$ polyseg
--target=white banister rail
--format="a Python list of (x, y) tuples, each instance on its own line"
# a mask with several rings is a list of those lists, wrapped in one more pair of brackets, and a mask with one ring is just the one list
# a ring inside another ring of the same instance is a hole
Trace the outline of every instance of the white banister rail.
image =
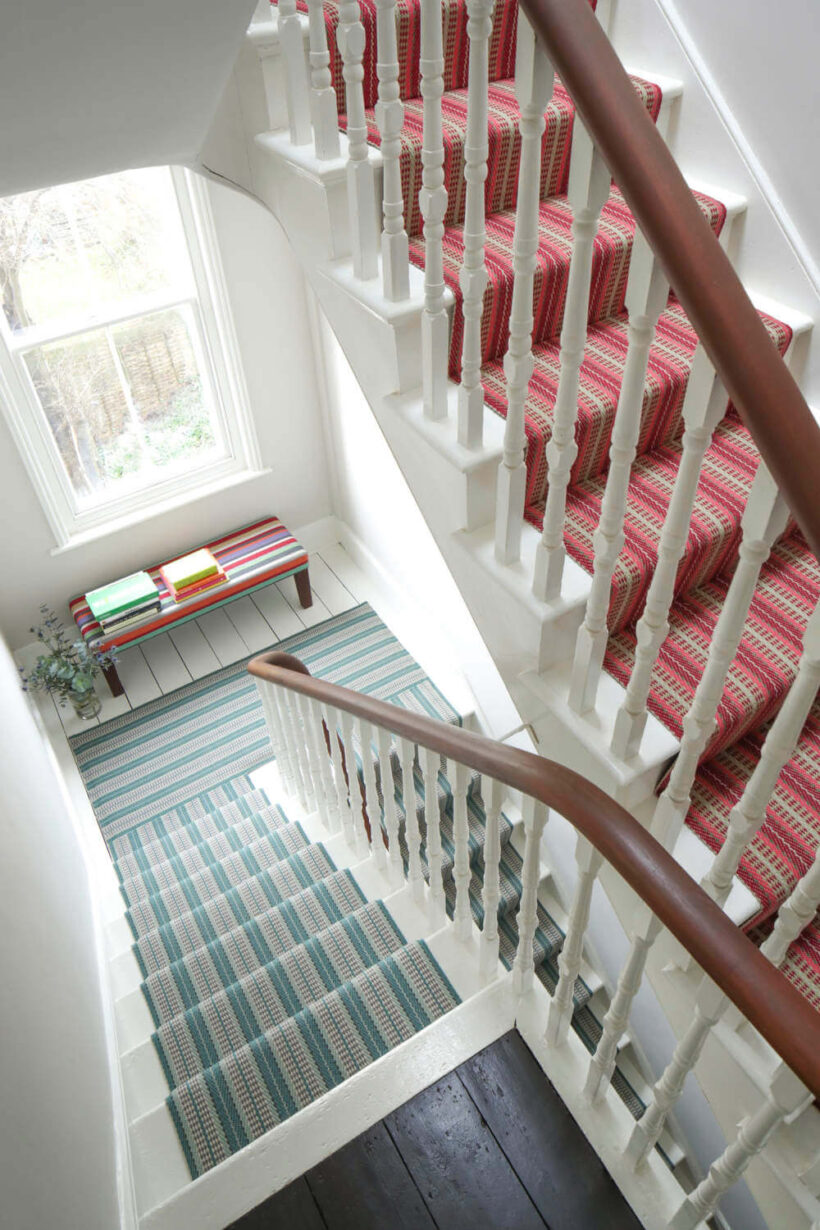
[(517, 33), (515, 91), (520, 110), (519, 128), (521, 145), (513, 249), (513, 286), (508, 349), (504, 357), (507, 403), (502, 459), (499, 465), (496, 502), (495, 555), (500, 564), (513, 564), (519, 560), (526, 489), (526, 457), (525, 404), (534, 365), (532, 351), (534, 277), (539, 238), (539, 198), (542, 136), (545, 130), (545, 111), (554, 87), (554, 71), (536, 39), (528, 20), (520, 13)]
[(409, 246), (404, 220), (404, 207), (400, 167), (401, 135), (404, 119), (404, 107), (400, 97), (396, 21), (396, 0), (377, 0), (377, 58), (378, 100), (375, 111), (381, 139), (380, 146), (383, 163), (383, 190), (382, 195), (383, 227), (381, 243), (383, 287), (385, 298), (395, 303), (409, 297)]
[(624, 542), (624, 528), (629, 480), (639, 437), (648, 360), (658, 318), (668, 299), (669, 284), (653, 252), (638, 230), (633, 245), (626, 296), (628, 316), (628, 347), (611, 440), (610, 461), (599, 522), (594, 537), (594, 571), (584, 619), (578, 633), (568, 703), (580, 715), (594, 708), (608, 637), (607, 617), (613, 573)]
[(488, 281), (485, 259), (486, 228), (485, 223), (485, 182), (487, 177), (489, 93), (488, 52), (491, 32), (493, 0), (467, 0), (469, 51), (467, 123), (464, 155), (466, 190), (465, 213), (463, 232), (463, 260), (460, 272), (463, 324), (462, 367), (458, 398), (458, 441), (466, 447), (480, 448), (483, 438), (484, 396), (481, 375), (482, 352), (481, 327), (485, 293)]
[(342, 58), (346, 100), (348, 151), (347, 173), (351, 247), (354, 275), (363, 281), (376, 277), (378, 270), (378, 236), (376, 218), (375, 183), (372, 163), (369, 156), (363, 86), (364, 73), (363, 62), (366, 38), (358, 0), (342, 0), (339, 6), (337, 41)]
[(421, 320), (423, 405), (425, 415), (435, 421), (447, 417), (447, 369), (449, 338), (449, 321), (445, 303), (445, 285), (442, 241), (448, 197), (444, 177), (444, 151), (442, 113), (444, 58), (442, 36), (442, 0), (420, 0), (421, 24), (420, 87), (423, 107), (422, 187), (418, 196), (425, 243), (424, 308)]
[(309, 24), (310, 106), (316, 157), (324, 162), (340, 157), (340, 144), (336, 96), (333, 88), (323, 0), (307, 0)]

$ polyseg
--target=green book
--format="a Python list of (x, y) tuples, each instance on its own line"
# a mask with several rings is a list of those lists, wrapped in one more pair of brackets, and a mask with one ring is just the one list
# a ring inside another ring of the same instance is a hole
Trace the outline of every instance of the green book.
[(91, 611), (97, 620), (110, 618), (156, 597), (158, 592), (155, 584), (148, 573), (140, 572), (113, 582), (87, 594), (86, 600)]

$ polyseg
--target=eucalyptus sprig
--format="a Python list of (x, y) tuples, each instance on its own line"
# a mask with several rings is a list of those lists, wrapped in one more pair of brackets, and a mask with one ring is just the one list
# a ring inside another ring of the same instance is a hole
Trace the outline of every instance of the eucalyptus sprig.
[(100, 653), (90, 649), (83, 639), (72, 640), (62, 622), (51, 608), (43, 603), (40, 608), (43, 623), (30, 629), (46, 651), (38, 657), (34, 666), (28, 673), (20, 667), (21, 680), (24, 691), (33, 690), (53, 694), (62, 707), (67, 701), (81, 702), (93, 691), (95, 677), (101, 671), (115, 664), (116, 658), (113, 652)]

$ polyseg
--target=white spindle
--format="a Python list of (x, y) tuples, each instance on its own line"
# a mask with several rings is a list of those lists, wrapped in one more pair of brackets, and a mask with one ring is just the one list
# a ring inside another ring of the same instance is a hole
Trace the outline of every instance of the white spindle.
[(369, 157), (363, 87), (364, 70), (362, 63), (366, 40), (358, 0), (344, 0), (339, 5), (339, 21), (337, 29), (337, 42), (342, 56), (346, 103), (348, 148), (347, 177), (352, 257), (355, 277), (366, 280), (377, 276), (377, 234), (375, 188), (373, 165)]
[(442, 33), (442, 0), (420, 0), (421, 21), (420, 88), (423, 104), (422, 186), (419, 197), (425, 243), (424, 308), (421, 321), (423, 406), (425, 415), (433, 419), (441, 419), (447, 416), (447, 371), (449, 323), (445, 305), (445, 288), (442, 241), (448, 196), (444, 181), (444, 154), (441, 101), (444, 90), (443, 76), (444, 64)]
[(458, 398), (458, 440), (468, 448), (481, 447), (483, 435), (484, 396), (481, 378), (481, 324), (484, 296), (488, 280), (485, 259), (485, 187), (488, 153), (488, 45), (492, 27), (491, 17), (493, 0), (467, 0), (469, 51), (467, 124), (464, 154), (466, 189), (463, 261), (460, 273), (463, 325), (462, 370)]
[(436, 921), (444, 921), (446, 917), (446, 900), (443, 884), (443, 871), (438, 788), (439, 756), (428, 748), (420, 748), (419, 753), (424, 785), (424, 810), (426, 841), (426, 852), (428, 867), (432, 918)]
[(691, 791), (700, 757), (716, 724), (716, 716), (729, 667), (737, 652), (762, 566), (768, 557), (771, 547), (786, 526), (788, 510), (772, 477), (761, 461), (755, 477), (741, 522), (742, 538), (737, 566), (711, 640), (706, 665), (683, 725), (683, 738), (668, 784), (656, 807), (652, 829), (654, 835), (669, 848), (673, 846), (684, 822), (689, 805)]
[(352, 844), (355, 837), (353, 817), (348, 791), (340, 744), (339, 725), (339, 715), (337, 710), (331, 706), (323, 706), (322, 712), (329, 737), (337, 805), (337, 812), (342, 831), (347, 841)]
[[(395, 796), (395, 784), (393, 775), (392, 752), (392, 742), (390, 734), (386, 729), (379, 727), (377, 732), (380, 774), (384, 813), (388, 842), (388, 860), (391, 878), (396, 885), (403, 882), (404, 877), (400, 844), (400, 818)], [(406, 800), (408, 787), (406, 781), (403, 784), (403, 792)]]
[(620, 974), (615, 994), (603, 1022), (603, 1031), (595, 1052), (591, 1058), (584, 1092), (586, 1097), (593, 1102), (598, 1101), (605, 1095), (615, 1068), (619, 1043), (628, 1025), (632, 1003), (640, 988), (649, 953), (663, 926), (645, 905), (640, 905), (638, 912), (639, 920), (634, 929), (630, 952)]
[(783, 1065), (779, 1065), (772, 1079), (767, 1099), (759, 1109), (741, 1124), (737, 1137), (711, 1166), (706, 1177), (685, 1199), (670, 1223), (670, 1230), (694, 1230), (710, 1217), (722, 1196), (738, 1181), (754, 1157), (763, 1150), (774, 1132), (786, 1117), (794, 1114), (812, 1097), (795, 1075)]
[(815, 916), (820, 905), (820, 853), (808, 872), (798, 883), (780, 909), (772, 931), (759, 950), (774, 964), (778, 966), (784, 961), (790, 946), (802, 933)]
[(501, 853), (500, 830), (500, 815), (504, 794), (504, 787), (493, 779), (485, 779), (482, 794), (485, 811), (484, 874), (482, 903), (483, 907), (483, 919), (479, 971), (481, 981), (488, 981), (497, 975), (499, 948), (498, 912), (500, 900), (500, 861)]
[(279, 0), (277, 5), (278, 31), (284, 64), (287, 107), (291, 142), (295, 145), (306, 145), (311, 141), (310, 96), (307, 65), (305, 57), (302, 27), (295, 0)]
[(336, 95), (333, 88), (323, 0), (307, 0), (309, 24), (310, 108), (316, 157), (322, 161), (340, 157), (340, 147)]
[(280, 689), (278, 697), (286, 742), (289, 750), (289, 759), (294, 772), (297, 797), (303, 808), (307, 811), (312, 809), (313, 797), (306, 748), (296, 707), (296, 694), (286, 689)]
[(581, 370), (587, 335), (592, 261), (601, 212), (610, 192), (611, 180), (609, 170), (577, 114), (574, 121), (568, 197), (573, 213), (573, 244), (561, 335), (560, 371), (553, 416), (552, 435), (546, 449), (548, 468), (548, 486), (542, 534), (536, 553), (533, 586), (535, 596), (547, 602), (560, 598), (565, 557), (564, 528), (567, 489), (572, 468), (578, 452), (575, 436)]
[(658, 318), (667, 301), (669, 285), (654, 253), (641, 233), (636, 231), (631, 257), (626, 299), (628, 314), (628, 347), (610, 446), (610, 462), (599, 522), (594, 535), (594, 570), (584, 621), (578, 632), (569, 696), (570, 707), (582, 715), (594, 707), (608, 637), (607, 618), (613, 572), (625, 541), (624, 526), (629, 478), (639, 435), (648, 360)]
[(329, 728), (325, 726), (321, 707), (319, 702), (309, 697), (305, 697), (308, 722), (318, 761), (319, 777), (323, 799), (325, 821), (331, 832), (338, 832), (341, 826), (341, 817), (339, 811), (336, 784), (334, 779), (331, 752), (328, 745), (331, 741)]
[(635, 1123), (626, 1150), (626, 1158), (634, 1167), (643, 1164), (659, 1139), (666, 1119), (681, 1095), (687, 1077), (695, 1066), (711, 1029), (723, 1013), (728, 1002), (727, 998), (708, 977), (704, 977), (695, 1002), (693, 1019), (674, 1051), (671, 1061), (653, 1088), (650, 1101), (641, 1119)]
[(375, 113), (381, 137), (380, 146), (383, 164), (383, 228), (381, 240), (383, 285), (385, 297), (391, 301), (400, 301), (409, 297), (409, 269), (408, 240), (404, 223), (404, 209), (400, 167), (401, 135), (404, 119), (404, 107), (400, 97), (396, 25), (396, 0), (377, 0), (378, 98)]
[(522, 994), (529, 990), (532, 984), (534, 971), (533, 942), (537, 925), (538, 891), (540, 880), (540, 845), (548, 814), (547, 808), (541, 803), (527, 796), (524, 800), (523, 814), (525, 831), (525, 849), (522, 873), (522, 894), (517, 918), (518, 944), (513, 967), (513, 982), (515, 993)]
[(348, 793), (353, 824), (355, 847), (358, 853), (365, 855), (369, 852), (369, 842), (364, 821), (363, 810), (364, 803), (362, 787), (358, 772), (353, 725), (351, 714), (343, 709), (341, 713), (341, 726), (345, 765), (348, 784)]
[(294, 791), (294, 781), (289, 759), (288, 749), (285, 742), (281, 716), (277, 702), (277, 687), (256, 676), (255, 682), (270, 739), (275, 760), (285, 788), (289, 793)]
[(424, 881), (421, 857), (421, 836), (418, 817), (417, 797), (415, 789), (414, 762), (415, 758), (414, 745), (407, 739), (401, 737), (398, 741), (402, 773), (405, 816), (405, 837), (408, 850), (408, 878), (416, 901), (422, 901), (424, 894)]
[(682, 440), (682, 455), (659, 543), (657, 564), (647, 594), (643, 613), (636, 629), (637, 643), (635, 661), (624, 701), (617, 715), (612, 742), (613, 753), (627, 760), (638, 753), (647, 719), (647, 705), (653, 669), (661, 647), (669, 631), (668, 616), (674, 597), (678, 565), (686, 546), (699, 480), (701, 466), (715, 428), (725, 412), (728, 396), (703, 348), (700, 344), (695, 354), (683, 409), (685, 429)]
[(726, 838), (709, 871), (702, 881), (702, 887), (721, 905), (725, 904), (744, 851), (765, 820), (768, 805), (782, 770), (791, 758), (820, 686), (820, 605), (815, 610), (806, 628), (801, 659), (795, 680), (765, 739), (758, 762), (739, 800), (730, 813)]
[[(382, 870), (386, 869), (387, 859), (383, 837), (382, 822), (382, 812), (380, 808), (374, 762), (375, 751), (372, 725), (364, 719), (359, 719), (359, 731), (363, 772), (364, 800), (370, 827), (370, 853), (376, 864)], [(386, 805), (387, 794), (391, 794), (392, 770), (386, 785), (386, 791), (383, 796)]]
[(498, 470), (495, 535), (495, 556), (501, 564), (512, 564), (519, 560), (526, 487), (526, 463), (525, 403), (534, 365), (532, 351), (534, 277), (539, 238), (539, 213), (541, 140), (545, 127), (545, 111), (554, 85), (554, 70), (536, 40), (532, 27), (522, 11), (518, 14), (515, 88), (520, 110), (519, 127), (521, 142), (513, 255), (514, 276), (508, 349), (504, 358), (507, 406), (502, 459)]
[(294, 697), (300, 720), (302, 736), (304, 743), (307, 765), (314, 805), (322, 821), (327, 822), (329, 811), (328, 801), (325, 792), (325, 782), (322, 772), (320, 755), (308, 700), (303, 694), (295, 693)]
[(569, 914), (566, 934), (559, 958), (559, 977), (549, 1011), (545, 1038), (550, 1045), (558, 1045), (565, 1040), (574, 1008), (574, 991), (581, 967), (584, 941), (589, 919), (593, 888), (603, 861), (602, 857), (585, 837), (578, 835), (576, 848), (577, 882)]
[(454, 919), (457, 937), (461, 939), (468, 939), (471, 930), (472, 914), (469, 895), (471, 868), (469, 852), (469, 829), (467, 809), (467, 794), (469, 783), (469, 773), (467, 767), (453, 760), (451, 764), (451, 771), (453, 798), (453, 834), (455, 851), (453, 876), (456, 892)]
[(268, 22), (272, 21), (272, 9), (271, 0), (258, 0), (254, 13), (253, 22)]

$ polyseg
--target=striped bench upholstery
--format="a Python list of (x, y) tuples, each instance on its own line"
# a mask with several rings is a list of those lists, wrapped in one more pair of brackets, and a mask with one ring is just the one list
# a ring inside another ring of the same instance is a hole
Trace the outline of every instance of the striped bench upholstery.
[(310, 605), (309, 588), (307, 584), (308, 554), (285, 526), (274, 516), (251, 524), (205, 545), (217, 559), (229, 578), (223, 585), (182, 602), (174, 602), (158, 573), (164, 562), (147, 569), (157, 586), (161, 602), (160, 610), (149, 614), (143, 623), (106, 637), (89, 609), (85, 595), (79, 595), (68, 603), (83, 639), (95, 650), (129, 647), (158, 634), (175, 624), (195, 618), (208, 609), (223, 605), (265, 585), (295, 574), (302, 606)]

